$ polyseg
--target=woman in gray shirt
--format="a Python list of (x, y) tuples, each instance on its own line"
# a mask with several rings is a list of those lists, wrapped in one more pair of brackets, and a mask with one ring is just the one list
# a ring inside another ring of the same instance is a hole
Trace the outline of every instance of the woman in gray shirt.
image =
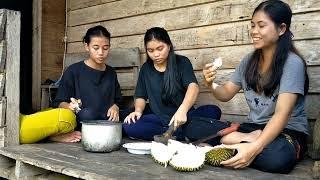
[(216, 71), (212, 64), (207, 64), (203, 71), (207, 86), (211, 87), (213, 95), (218, 99), (222, 101), (230, 101), (242, 88), (250, 111), (248, 117), (248, 122), (242, 124), (238, 131), (225, 136), (221, 140), (222, 143), (229, 144), (225, 147), (237, 150), (237, 154), (232, 158), (220, 163), (225, 166), (237, 169), (249, 166), (263, 171), (281, 173), (286, 173), (290, 172), (306, 150), (306, 140), (308, 133), (308, 127), (306, 114), (304, 108), (304, 104), (305, 96), (308, 91), (309, 80), (306, 71), (306, 64), (295, 48), (292, 41), (292, 35), (290, 28), (292, 13), (290, 8), (286, 3), (276, 0), (270, 0), (262, 3), (257, 7), (253, 13), (250, 32), (255, 50), (244, 58), (236, 69), (231, 79), (223, 85), (219, 85), (214, 82)]

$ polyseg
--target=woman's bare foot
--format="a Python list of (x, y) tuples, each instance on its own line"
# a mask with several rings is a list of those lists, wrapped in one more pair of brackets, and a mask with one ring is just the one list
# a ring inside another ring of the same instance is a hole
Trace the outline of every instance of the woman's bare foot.
[(61, 134), (54, 135), (49, 137), (49, 140), (56, 142), (79, 142), (81, 139), (81, 132), (79, 131), (74, 131), (72, 132)]
[(220, 141), (223, 144), (237, 144), (243, 141), (249, 142), (253, 142), (254, 141), (259, 137), (262, 132), (261, 130), (256, 130), (249, 133), (233, 132), (229, 134), (222, 137)]
[(262, 130), (256, 130), (254, 131), (253, 131), (249, 133), (245, 134), (242, 141), (253, 142), (257, 139), (258, 139), (258, 138), (262, 132)]

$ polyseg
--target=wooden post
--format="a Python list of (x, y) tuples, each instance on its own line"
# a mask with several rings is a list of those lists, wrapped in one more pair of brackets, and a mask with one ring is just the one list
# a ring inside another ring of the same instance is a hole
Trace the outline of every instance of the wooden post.
[(13, 145), (19, 145), (19, 135), (20, 123), (19, 118), (20, 86), (20, 37), (21, 19), (20, 12), (7, 10), (7, 18), (6, 31), (5, 29), (7, 51), (6, 55), (6, 76), (5, 95), (7, 98), (6, 127), (7, 125), (7, 142), (6, 140), (8, 146)]
[(32, 64), (32, 70), (33, 68), (32, 75), (32, 103), (32, 107), (35, 111), (40, 109), (41, 91), (40, 93), (41, 85), (41, 42), (42, 22), (42, 0), (33, 0), (33, 37)]
[(312, 147), (309, 152), (309, 154), (312, 159), (319, 160), (320, 158), (320, 113), (319, 113), (314, 126), (313, 135), (313, 140)]
[(18, 160), (16, 161), (15, 174), (15, 175), (17, 178), (30, 177), (37, 175), (44, 174), (44, 173), (48, 173), (48, 171), (44, 169), (39, 168), (35, 166), (30, 165)]
[(4, 39), (4, 35), (5, 33), (4, 34), (5, 29), (6, 17), (6, 10), (2, 9), (0, 9), (0, 41)]
[(4, 71), (5, 62), (6, 54), (6, 45), (5, 40), (1, 40), (0, 38), (0, 73), (3, 73)]

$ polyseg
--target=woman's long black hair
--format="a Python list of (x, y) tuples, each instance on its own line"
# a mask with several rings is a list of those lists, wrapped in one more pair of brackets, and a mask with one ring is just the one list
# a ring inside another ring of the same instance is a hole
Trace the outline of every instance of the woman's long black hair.
[[(168, 56), (166, 69), (164, 73), (163, 87), (162, 90), (161, 98), (163, 103), (166, 104), (174, 104), (178, 106), (182, 103), (183, 99), (183, 97), (179, 97), (179, 93), (177, 93), (183, 89), (180, 83), (179, 82), (179, 77), (177, 63), (177, 59), (173, 49), (173, 45), (169, 36), (166, 30), (162, 28), (158, 27), (154, 27), (152, 28), (147, 30), (144, 37), (144, 42), (145, 48), (147, 52), (147, 49), (147, 43), (152, 40), (157, 40), (167, 44), (169, 46), (170, 50)], [(151, 64), (153, 67), (153, 62), (151, 58), (149, 57), (148, 53), (146, 52), (147, 56), (147, 62)]]
[(83, 43), (89, 44), (91, 41), (92, 37), (104, 37), (108, 39), (109, 41), (111, 36), (111, 35), (109, 31), (104, 27), (100, 25), (98, 25), (93, 27), (92, 27), (88, 29), (84, 37), (83, 38)]
[(305, 83), (304, 90), (305, 96), (308, 92), (309, 86), (309, 80), (307, 72), (307, 66), (305, 61), (295, 47), (292, 41), (293, 35), (290, 30), (292, 12), (289, 5), (279, 0), (268, 0), (270, 1), (265, 1), (258, 5), (254, 11), (253, 16), (257, 11), (262, 11), (269, 16), (271, 20), (275, 23), (276, 27), (279, 27), (282, 23), (286, 24), (286, 30), (284, 34), (280, 36), (278, 40), (276, 50), (272, 62), (271, 67), (269, 72), (267, 82), (261, 84), (260, 80), (260, 76), (258, 70), (260, 57), (262, 56), (262, 49), (256, 49), (253, 54), (250, 58), (245, 73), (245, 79), (247, 83), (249, 88), (253, 89), (255, 92), (259, 92), (263, 91), (266, 96), (272, 96), (273, 93), (278, 86), (280, 82), (283, 71), (283, 68), (288, 56), (290, 51), (298, 55), (303, 61), (305, 69)]

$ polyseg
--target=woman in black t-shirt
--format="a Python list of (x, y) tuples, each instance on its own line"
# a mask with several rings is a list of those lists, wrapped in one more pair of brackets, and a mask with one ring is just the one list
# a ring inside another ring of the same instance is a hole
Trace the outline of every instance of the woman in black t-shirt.
[(188, 58), (174, 53), (173, 46), (166, 29), (155, 27), (147, 30), (144, 39), (147, 57), (147, 61), (143, 65), (140, 71), (135, 94), (135, 110), (125, 118), (123, 127), (125, 132), (129, 137), (134, 138), (148, 140), (152, 140), (154, 135), (162, 134), (168, 129), (168, 125), (173, 124), (178, 138), (183, 139), (185, 135), (182, 128), (186, 125), (187, 120), (195, 116), (200, 116), (215, 119), (220, 119), (221, 111), (217, 106), (211, 105), (202, 106), (196, 109), (193, 106), (197, 98), (199, 91), (199, 87), (191, 64)]

